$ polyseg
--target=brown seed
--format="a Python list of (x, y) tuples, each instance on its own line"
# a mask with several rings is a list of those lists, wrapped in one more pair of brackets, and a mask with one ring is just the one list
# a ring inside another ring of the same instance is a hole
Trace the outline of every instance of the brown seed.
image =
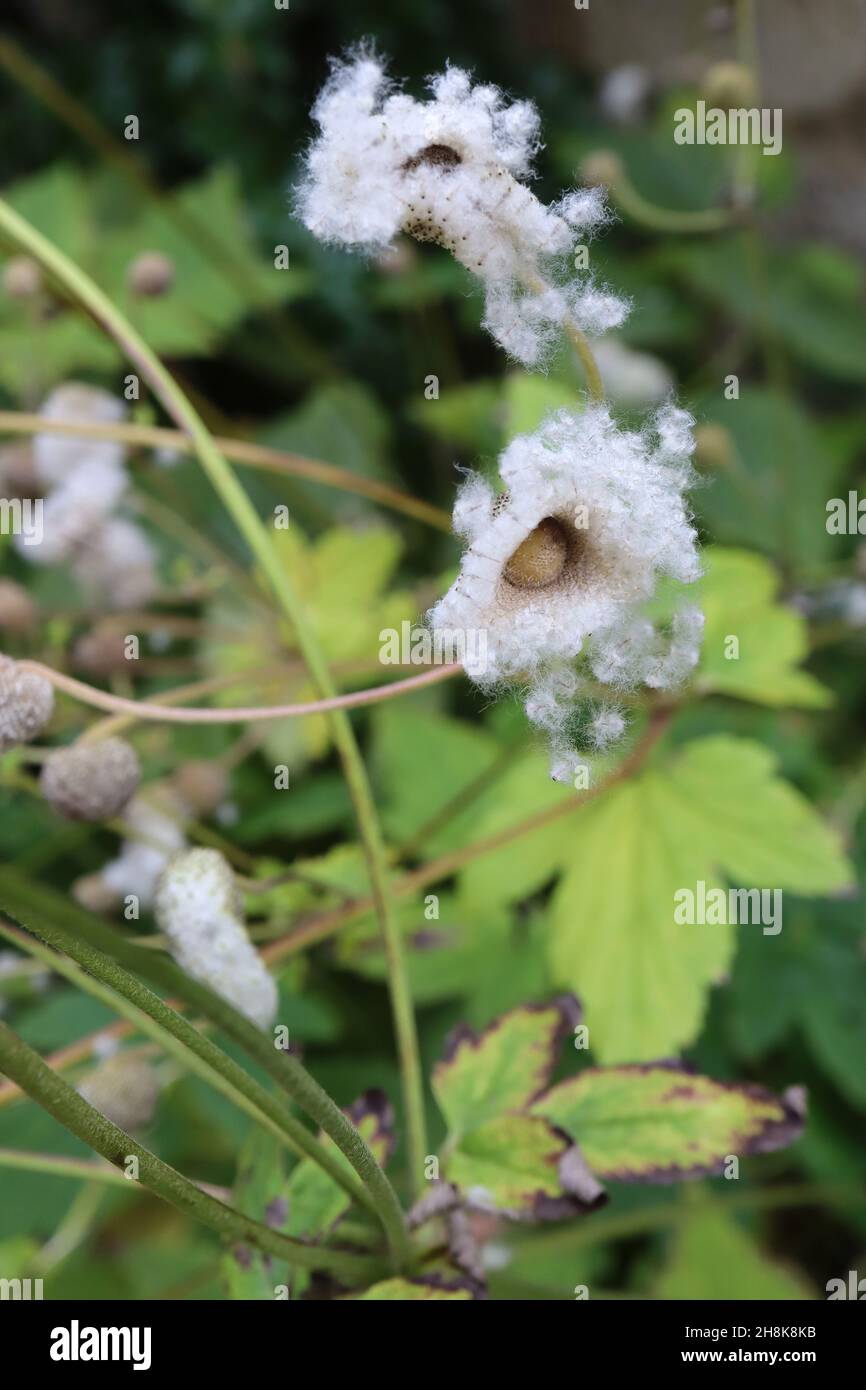
[(514, 588), (539, 589), (547, 587), (558, 579), (564, 569), (568, 556), (569, 545), (565, 528), (556, 518), (550, 517), (543, 519), (516, 549), (505, 566), (504, 577)]
[(461, 157), (454, 149), (447, 145), (434, 143), (425, 147), (417, 154), (406, 161), (403, 166), (404, 171), (410, 172), (422, 165), (427, 165), (447, 169), (452, 169), (463, 162)]

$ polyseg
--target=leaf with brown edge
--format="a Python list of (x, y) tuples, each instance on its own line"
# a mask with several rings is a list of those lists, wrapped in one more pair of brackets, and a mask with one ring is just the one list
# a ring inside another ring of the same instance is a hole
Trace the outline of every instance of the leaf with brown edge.
[(543, 1214), (546, 1206), (564, 1196), (558, 1168), (570, 1146), (569, 1138), (540, 1116), (509, 1114), (492, 1119), (465, 1133), (448, 1160), (448, 1175), (466, 1195), (471, 1204), (512, 1217), (529, 1219)]
[(805, 1106), (802, 1094), (794, 1088), (779, 1097), (757, 1086), (719, 1082), (693, 1073), (675, 1063), (663, 1062), (588, 1069), (552, 1088), (532, 1105), (532, 1112), (561, 1127), (577, 1141), (592, 1172), (602, 1180), (664, 1183), (723, 1172), (726, 1157), (766, 1152), (786, 1146), (802, 1133)]
[[(298, 1238), (319, 1239), (333, 1229), (349, 1210), (352, 1199), (313, 1159), (304, 1159), (293, 1169), (285, 1190), (289, 1205), (287, 1233)], [(394, 1114), (392, 1105), (381, 1090), (368, 1090), (345, 1111), (380, 1164), (385, 1165), (394, 1148)], [(320, 1135), (322, 1143), (333, 1150), (333, 1155), (348, 1173), (352, 1171), (347, 1159), (326, 1135)]]
[(465, 1025), (454, 1030), (446, 1045), (445, 1058), (434, 1069), (432, 1079), (433, 1090), (447, 1122), (450, 1135), (461, 1135), (507, 1113), (524, 1110), (548, 1083), (555, 1064), (558, 1043), (571, 1032), (580, 1019), (580, 1006), (573, 996), (568, 995), (547, 1004), (521, 1006), (501, 1016), (479, 1035)]

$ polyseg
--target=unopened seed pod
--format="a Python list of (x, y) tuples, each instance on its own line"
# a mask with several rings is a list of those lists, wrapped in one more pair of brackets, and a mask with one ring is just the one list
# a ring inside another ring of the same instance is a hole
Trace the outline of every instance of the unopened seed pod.
[(44, 765), (40, 782), (42, 793), (58, 813), (72, 820), (98, 821), (112, 817), (120, 811), (136, 790), (140, 777), (140, 765), (135, 751), (130, 744), (118, 738), (108, 738), (90, 743), (78, 743), (55, 753)]
[(0, 655), (0, 752), (20, 743), (27, 743), (39, 733), (51, 717), (54, 705), (53, 691), (49, 682), (38, 673), (21, 669), (18, 663), (7, 657)]
[(171, 287), (174, 281), (175, 269), (173, 262), (160, 252), (144, 252), (135, 259), (128, 268), (127, 281), (132, 294), (144, 297), (158, 297), (166, 293)]

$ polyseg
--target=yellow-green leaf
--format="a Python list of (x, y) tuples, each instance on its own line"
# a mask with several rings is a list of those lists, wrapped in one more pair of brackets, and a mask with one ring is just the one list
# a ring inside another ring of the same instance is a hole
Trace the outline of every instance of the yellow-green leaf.
[(601, 1180), (663, 1182), (723, 1172), (727, 1157), (772, 1150), (793, 1142), (803, 1127), (796, 1097), (779, 1098), (757, 1087), (718, 1082), (671, 1064), (653, 1064), (589, 1069), (553, 1087), (533, 1104), (532, 1110), (565, 1130), (579, 1146), (594, 1175)]
[[(740, 886), (792, 890), (804, 895), (840, 892), (851, 883), (851, 872), (837, 839), (798, 792), (776, 776), (774, 756), (760, 744), (722, 735), (690, 743), (667, 764), (655, 764), (572, 817), (570, 864), (551, 904), (549, 946), (551, 965), (556, 984), (577, 991), (584, 1002), (592, 1050), (604, 1062), (641, 1061), (674, 1054), (698, 1036), (710, 986), (727, 972), (734, 950), (736, 928), (731, 925), (681, 925), (675, 919), (675, 895), (680, 889), (720, 888), (723, 875)], [(762, 931), (761, 924), (749, 923), (742, 931)]]

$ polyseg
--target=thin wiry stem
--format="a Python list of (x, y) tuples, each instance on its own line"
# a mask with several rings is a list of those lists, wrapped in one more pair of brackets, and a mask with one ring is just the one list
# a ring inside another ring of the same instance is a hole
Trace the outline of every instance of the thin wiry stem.
[[(447, 533), (451, 532), (451, 518), (447, 512), (384, 483), (355, 474), (346, 469), (290, 452), (225, 436), (214, 436), (213, 442), (224, 456), (239, 464), (282, 475), (310, 480), (332, 488), (355, 494)], [(109, 439), (133, 445), (170, 449), (186, 454), (194, 452), (194, 444), (188, 436), (178, 430), (134, 424), (110, 424), (93, 422), (46, 420), (38, 414), (0, 411), (0, 433), (31, 434), (55, 433), (95, 439)]]
[(315, 701), (271, 706), (221, 707), (176, 707), (163, 703), (132, 700), (113, 694), (61, 673), (38, 661), (23, 659), (16, 663), (19, 669), (32, 671), (48, 681), (56, 688), (93, 707), (107, 712), (128, 715), (136, 720), (183, 724), (214, 724), (245, 723), (318, 714), (383, 702), (418, 688), (439, 682), (458, 674), (463, 669), (459, 663), (451, 663), (431, 668), (417, 675), (385, 685)]

